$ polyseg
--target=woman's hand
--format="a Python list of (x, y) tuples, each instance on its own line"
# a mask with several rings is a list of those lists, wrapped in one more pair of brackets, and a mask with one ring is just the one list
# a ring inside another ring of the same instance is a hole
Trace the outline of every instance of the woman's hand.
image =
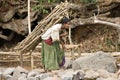
[(68, 32), (63, 32), (65, 33), (60, 34), (60, 37), (63, 37), (68, 35)]
[(60, 43), (63, 50), (65, 49), (65, 46), (63, 41), (61, 40), (60, 39)]
[(63, 43), (62, 48), (64, 51), (65, 49), (65, 45)]

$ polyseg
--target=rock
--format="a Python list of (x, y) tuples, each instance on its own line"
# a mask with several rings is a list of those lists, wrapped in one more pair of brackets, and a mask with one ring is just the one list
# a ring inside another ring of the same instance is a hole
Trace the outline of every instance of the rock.
[(27, 80), (36, 80), (36, 78), (34, 77), (28, 77)]
[(49, 77), (44, 79), (45, 80), (63, 80), (58, 77)]
[(108, 71), (108, 72), (112, 72), (112, 73), (116, 72), (117, 69), (116, 64), (116, 60), (111, 56), (107, 53), (102, 52), (98, 52), (93, 54), (92, 54), (88, 56), (82, 57), (79, 58), (74, 61), (73, 62), (72, 67), (74, 70), (85, 69), (97, 69), (95, 70), (100, 69), (104, 69)]
[(111, 78), (98, 78), (95, 80), (117, 80), (119, 79)]
[(36, 70), (33, 70), (29, 72), (27, 77), (34, 77), (40, 74), (42, 72), (40, 72)]
[(7, 68), (3, 73), (3, 75), (12, 75), (12, 73), (13, 73), (15, 68)]
[(74, 71), (70, 69), (71, 70), (67, 70), (58, 72), (58, 77), (59, 75), (61, 79), (64, 80), (72, 80), (73, 79), (73, 75)]
[(6, 80), (8, 80), (13, 77), (10, 75), (5, 75), (2, 77)]
[(64, 65), (65, 69), (72, 68), (72, 63), (73, 61), (69, 59), (66, 59), (66, 61)]
[(99, 73), (93, 70), (89, 70), (85, 72), (85, 77), (83, 78), (88, 79), (95, 79), (99, 77)]
[(24, 77), (20, 77), (20, 78), (17, 79), (19, 80), (26, 80), (28, 79)]
[(48, 77), (52, 77), (54, 75), (51, 73), (46, 73), (42, 74), (35, 76), (37, 80), (38, 79), (43, 80)]
[(73, 80), (83, 80), (85, 75), (85, 72), (82, 70), (78, 70), (74, 72), (73, 75)]
[(95, 79), (97, 80), (103, 80), (105, 78), (100, 78), (102, 77)]
[(112, 75), (113, 74), (108, 72), (108, 71), (101, 69), (97, 70), (97, 72), (98, 72), (100, 77), (105, 78), (111, 77)]
[(84, 79), (85, 73), (83, 70), (78, 70), (74, 72), (72, 69), (68, 69), (70, 70), (60, 70), (62, 71), (58, 72), (58, 76), (63, 80), (80, 80)]
[(27, 70), (22, 68), (23, 67), (17, 66), (19, 67), (15, 68), (13, 75), (13, 77), (9, 80), (18, 80), (18, 78), (23, 77), (27, 77), (28, 71)]

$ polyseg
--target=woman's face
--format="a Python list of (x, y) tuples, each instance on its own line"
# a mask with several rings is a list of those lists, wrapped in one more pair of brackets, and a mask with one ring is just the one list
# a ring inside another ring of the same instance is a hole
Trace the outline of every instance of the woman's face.
[(68, 23), (64, 24), (64, 28), (67, 29), (69, 29), (70, 23), (71, 22), (66, 22)]

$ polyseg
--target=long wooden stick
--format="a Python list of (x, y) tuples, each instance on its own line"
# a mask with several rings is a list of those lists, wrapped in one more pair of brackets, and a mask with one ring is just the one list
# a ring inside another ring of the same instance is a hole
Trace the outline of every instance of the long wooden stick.
[(97, 23), (103, 24), (111, 26), (118, 28), (120, 28), (120, 25), (118, 24), (113, 23), (109, 22), (96, 19), (95, 18), (94, 22)]
[(28, 30), (30, 34), (31, 32), (31, 22), (30, 19), (31, 21), (30, 16), (30, 0), (28, 0)]
[(34, 58), (32, 52), (33, 51), (30, 51), (31, 63), (31, 69), (33, 69), (34, 65)]

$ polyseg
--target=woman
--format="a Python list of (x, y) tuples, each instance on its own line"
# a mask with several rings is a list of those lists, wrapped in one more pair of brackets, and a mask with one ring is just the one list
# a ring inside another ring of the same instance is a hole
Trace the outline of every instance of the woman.
[[(58, 69), (64, 65), (65, 61), (64, 51), (60, 48), (60, 37), (65, 36), (65, 34), (63, 34), (59, 35), (60, 30), (63, 29), (69, 29), (70, 19), (66, 18), (64, 18), (60, 24), (58, 24), (54, 25), (47, 30), (42, 36), (42, 41), (43, 39), (42, 44), (42, 63), (44, 67), (45, 71), (49, 71)], [(63, 49), (64, 47), (62, 43)]]

